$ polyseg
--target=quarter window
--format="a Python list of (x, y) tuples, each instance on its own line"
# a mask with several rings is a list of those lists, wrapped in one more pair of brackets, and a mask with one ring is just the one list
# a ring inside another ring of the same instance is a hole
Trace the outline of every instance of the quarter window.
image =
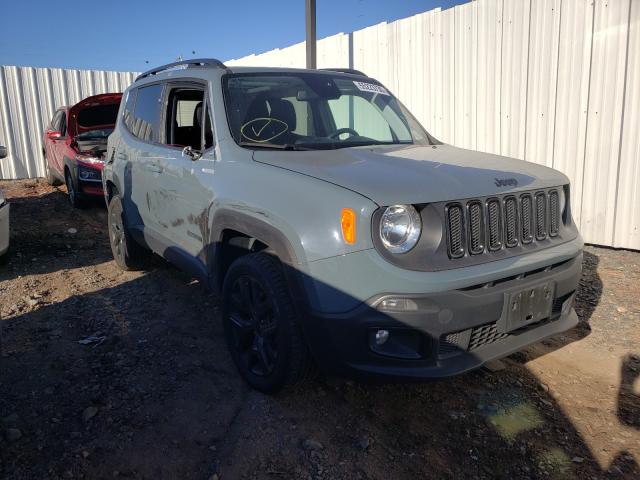
[(60, 132), (60, 122), (63, 111), (58, 110), (54, 115), (51, 121), (51, 122), (50, 126), (52, 130)]
[(152, 142), (160, 141), (158, 133), (159, 129), (160, 108), (163, 86), (158, 84), (140, 88), (138, 89), (135, 101), (135, 106), (129, 127), (132, 134), (145, 141)]
[(61, 117), (59, 125), (59, 131), (62, 137), (66, 137), (67, 133), (67, 115), (66, 111), (62, 111), (61, 113)]
[(128, 129), (131, 130), (133, 123), (133, 113), (137, 89), (131, 89), (127, 95), (123, 116), (123, 120)]

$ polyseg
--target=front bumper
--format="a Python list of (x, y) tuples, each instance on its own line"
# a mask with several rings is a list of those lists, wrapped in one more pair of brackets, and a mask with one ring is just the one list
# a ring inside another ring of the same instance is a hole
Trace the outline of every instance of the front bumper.
[(9, 247), (9, 243), (10, 235), (9, 231), (10, 227), (10, 207), (9, 203), (4, 203), (0, 208), (0, 256), (4, 255), (7, 251)]
[(74, 174), (76, 181), (76, 192), (82, 197), (90, 197), (103, 196), (102, 171), (103, 170), (102, 165), (98, 166), (86, 163), (78, 162), (75, 168)]
[[(442, 378), (462, 373), (479, 367), (488, 361), (509, 355), (545, 338), (574, 327), (579, 322), (572, 304), (581, 273), (582, 253), (575, 253), (570, 259), (557, 259), (544, 266), (467, 287), (438, 292), (377, 295), (347, 313), (321, 314), (309, 311), (304, 322), (306, 337), (314, 356), (322, 367), (333, 372), (358, 377), (379, 377), (412, 380)], [(508, 307), (506, 300), (511, 295), (544, 284), (552, 285), (553, 301), (550, 315), (524, 327), (509, 332), (505, 325)], [(414, 310), (398, 311), (381, 311), (378, 307), (382, 299), (390, 297), (409, 300)], [(390, 332), (390, 339), (397, 339), (397, 347), (391, 352), (380, 352), (375, 343), (375, 333), (381, 329)]]

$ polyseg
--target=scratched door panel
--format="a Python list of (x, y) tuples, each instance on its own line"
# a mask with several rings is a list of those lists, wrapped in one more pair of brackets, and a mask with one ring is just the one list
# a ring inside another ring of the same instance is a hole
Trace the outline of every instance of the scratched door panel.
[(209, 237), (208, 229), (209, 209), (212, 202), (212, 195), (210, 186), (211, 178), (214, 174), (214, 160), (207, 154), (195, 161), (178, 150), (174, 149), (167, 149), (169, 153), (162, 159), (162, 172), (157, 189), (158, 193), (156, 200), (158, 222), (165, 227), (166, 235), (170, 242), (195, 257), (200, 255)]

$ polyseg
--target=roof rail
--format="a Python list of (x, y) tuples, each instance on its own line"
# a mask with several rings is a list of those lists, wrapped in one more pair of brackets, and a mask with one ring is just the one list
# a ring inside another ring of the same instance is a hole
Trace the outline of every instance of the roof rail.
[(319, 70), (327, 71), (331, 71), (350, 74), (363, 76), (368, 77), (366, 74), (361, 71), (355, 69), (349, 68), (323, 68)]
[(191, 66), (200, 66), (204, 67), (208, 66), (226, 69), (228, 68), (219, 60), (211, 58), (203, 58), (199, 59), (191, 59), (179, 61), (168, 64), (152, 69), (141, 74), (134, 80), (136, 81), (179, 66), (185, 66), (185, 68), (189, 68)]

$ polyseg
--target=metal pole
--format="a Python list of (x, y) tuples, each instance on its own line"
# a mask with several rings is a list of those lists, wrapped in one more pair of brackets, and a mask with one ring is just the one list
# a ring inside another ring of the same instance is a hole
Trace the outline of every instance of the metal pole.
[(317, 69), (316, 56), (316, 0), (306, 0), (306, 67), (309, 69)]

